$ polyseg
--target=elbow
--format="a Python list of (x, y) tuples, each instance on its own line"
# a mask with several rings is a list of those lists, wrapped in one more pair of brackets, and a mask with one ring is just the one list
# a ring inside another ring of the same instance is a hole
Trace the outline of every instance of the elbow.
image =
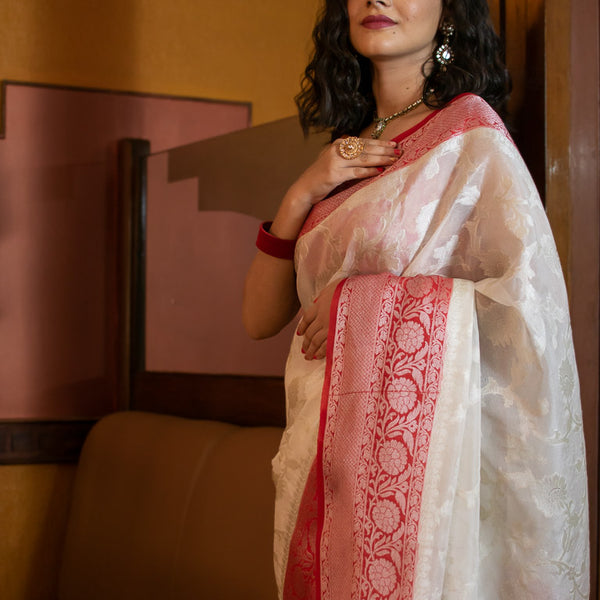
[(242, 304), (242, 322), (245, 330), (249, 337), (255, 340), (261, 340), (272, 337), (280, 333), (284, 328), (294, 317), (299, 309), (299, 305), (293, 302), (291, 307), (275, 307), (270, 310), (264, 306), (257, 307), (256, 303), (244, 301)]
[(276, 334), (277, 331), (273, 332), (263, 323), (262, 323), (257, 319), (253, 318), (244, 311), (243, 310), (242, 319), (243, 325), (246, 332), (249, 337), (254, 340), (262, 340), (270, 337)]
[(252, 340), (260, 340), (268, 338), (269, 336), (259, 328), (253, 325), (248, 324), (244, 323), (244, 327), (247, 334)]

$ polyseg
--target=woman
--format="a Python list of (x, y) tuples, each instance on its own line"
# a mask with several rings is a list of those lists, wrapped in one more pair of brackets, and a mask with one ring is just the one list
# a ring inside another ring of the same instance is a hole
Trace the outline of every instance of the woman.
[(298, 99), (303, 126), (331, 130), (332, 142), (288, 191), (272, 224), (261, 229), (257, 240), (258, 252), (247, 276), (243, 318), (249, 334), (257, 339), (275, 334), (301, 310), (302, 315), (286, 367), (287, 425), (273, 468), (277, 489), (275, 525), (275, 567), (281, 598), (434, 599), (567, 599), (588, 597), (588, 532), (585, 460), (577, 379), (564, 285), (549, 226), (530, 176), (494, 108), (502, 112), (509, 87), (484, 0), (327, 0), (314, 34), (315, 52)]

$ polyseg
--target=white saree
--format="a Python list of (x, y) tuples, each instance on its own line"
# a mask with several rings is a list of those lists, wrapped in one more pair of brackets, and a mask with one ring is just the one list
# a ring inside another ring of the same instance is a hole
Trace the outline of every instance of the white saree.
[(301, 338), (293, 339), (286, 370), (287, 424), (273, 467), (277, 492), (275, 515), (275, 568), (281, 599), (564, 600), (589, 598), (589, 565), (586, 469), (579, 392), (564, 283), (550, 228), (534, 185), (521, 158), (498, 116), (478, 97), (464, 94), (397, 139), (404, 153), (397, 163), (372, 179), (352, 183), (318, 204), (309, 216), (296, 246), (297, 289), (302, 306), (308, 306), (330, 281), (344, 279), (333, 300), (327, 361), (306, 361), (300, 351)]

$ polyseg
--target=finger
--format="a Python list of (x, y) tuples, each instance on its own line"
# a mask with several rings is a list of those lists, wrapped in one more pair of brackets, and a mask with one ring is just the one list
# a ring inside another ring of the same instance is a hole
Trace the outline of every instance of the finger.
[(403, 155), (403, 149), (397, 148), (376, 148), (368, 152), (363, 152), (357, 159), (363, 162), (370, 162), (373, 164), (379, 164), (388, 160), (394, 161)]
[(316, 355), (321, 347), (326, 343), (327, 339), (327, 332), (324, 330), (319, 330), (313, 334), (315, 335), (305, 337), (303, 348), (303, 352), (305, 355), (306, 360), (312, 360)]
[[(352, 171), (353, 178), (360, 179), (369, 177), (373, 177), (381, 173), (380, 167), (354, 167)], [(395, 161), (391, 161), (393, 162), (389, 164), (391, 164)]]
[(303, 353), (310, 353), (311, 345), (313, 353), (326, 335), (326, 331), (323, 331), (320, 326), (313, 322), (306, 330), (304, 334), (304, 338), (302, 344), (302, 349)]
[(305, 360), (317, 360), (322, 359), (326, 357), (327, 349), (327, 337), (321, 344), (318, 348), (313, 351), (310, 349), (305, 355)]
[(297, 335), (305, 335), (308, 328), (313, 322), (317, 315), (316, 305), (315, 307), (314, 305), (303, 311), (302, 316), (296, 331)]
[[(352, 160), (357, 157), (368, 155), (393, 155), (398, 146), (397, 142), (389, 140), (382, 141), (365, 138), (352, 138), (353, 142), (349, 147), (343, 148), (349, 142), (348, 138), (342, 138), (333, 142), (332, 149), (336, 154), (345, 160)], [(353, 154), (355, 156), (350, 158)]]
[(306, 330), (308, 326), (308, 324), (303, 317), (300, 321), (296, 331), (296, 335), (300, 336), (304, 335)]
[(327, 349), (327, 337), (325, 340), (319, 347), (314, 354), (313, 359), (322, 359), (326, 357)]
[(374, 139), (373, 143), (367, 143), (362, 154), (358, 158), (363, 161), (372, 162), (372, 164), (381, 164), (380, 161), (388, 159), (395, 160), (403, 154), (403, 150), (399, 148), (397, 142), (393, 142), (376, 143)]
[(372, 168), (381, 166), (385, 167), (389, 166), (393, 164), (398, 160), (399, 156), (381, 156), (367, 155), (358, 159), (357, 159), (361, 164), (362, 167), (367, 168)]
[[(370, 148), (379, 147), (383, 148), (390, 147), (397, 147), (397, 142), (390, 140), (383, 140), (375, 139), (368, 137), (366, 138), (362, 137), (357, 139), (364, 144), (365, 147), (372, 147)], [(337, 146), (341, 144), (351, 136), (343, 136), (345, 137), (338, 138), (332, 142), (332, 145)]]
[[(401, 149), (397, 148), (395, 141), (388, 144), (384, 145), (380, 144), (365, 144), (363, 150), (354, 156), (338, 154), (335, 158), (337, 165), (343, 168), (355, 168), (358, 164), (362, 167), (367, 168), (386, 167), (394, 164), (403, 153)], [(361, 175), (365, 177), (369, 175)]]
[(333, 148), (338, 155), (343, 159), (347, 161), (352, 161), (369, 154), (369, 148), (373, 149), (370, 151), (385, 152), (386, 147), (389, 151), (392, 147), (386, 141), (383, 145), (370, 143), (369, 140), (353, 136), (348, 136), (334, 142)]
[(389, 141), (381, 142), (377, 140), (374, 140), (365, 142), (364, 152), (365, 154), (376, 155), (393, 155), (398, 146), (397, 142)]

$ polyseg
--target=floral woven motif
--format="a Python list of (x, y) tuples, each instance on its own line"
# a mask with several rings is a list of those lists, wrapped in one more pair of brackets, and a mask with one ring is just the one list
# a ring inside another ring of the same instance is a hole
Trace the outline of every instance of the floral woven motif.
[(304, 491), (296, 524), (290, 546), (290, 553), (288, 559), (288, 568), (286, 573), (284, 599), (289, 600), (319, 600), (318, 591), (317, 570), (318, 557), (317, 544), (319, 519), (318, 517), (317, 478), (318, 469), (314, 463), (310, 471)]
[[(446, 318), (452, 287), (452, 281), (438, 277), (399, 278), (385, 274), (354, 278), (347, 281), (341, 291), (338, 304), (335, 344), (331, 350), (331, 374), (324, 398), (322, 432), (317, 460), (321, 460), (323, 507), (320, 548), (321, 598), (384, 599), (410, 599), (412, 595), (421, 494), (440, 378)], [(354, 370), (354, 356), (360, 357), (371, 366), (367, 369)], [(364, 305), (378, 306), (378, 311), (368, 311)]]

